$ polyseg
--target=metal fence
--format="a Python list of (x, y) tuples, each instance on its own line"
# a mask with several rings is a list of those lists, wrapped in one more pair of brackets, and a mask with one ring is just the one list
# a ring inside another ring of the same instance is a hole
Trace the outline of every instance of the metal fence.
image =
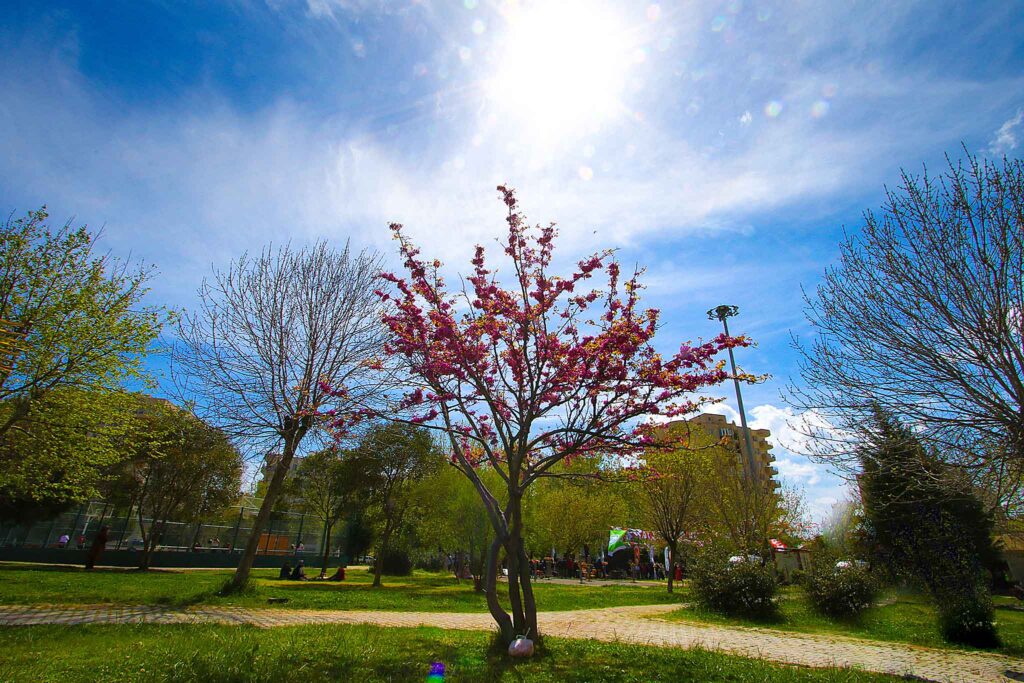
[[(102, 501), (90, 501), (49, 520), (40, 520), (33, 523), (0, 525), (0, 548), (27, 548), (74, 549), (88, 546), (101, 526), (108, 526), (107, 548), (116, 550), (140, 548), (144, 542), (136, 508), (116, 508)], [(203, 522), (168, 522), (156, 549), (162, 551), (191, 551), (224, 552), (244, 548), (249, 541), (259, 508), (242, 505), (233, 506), (217, 517)], [(259, 554), (284, 555), (300, 552), (311, 555), (320, 554), (324, 539), (324, 526), (317, 517), (300, 512), (283, 511), (272, 513), (266, 529), (260, 536)], [(331, 539), (332, 554), (337, 555), (345, 524), (337, 524)], [(153, 520), (145, 516), (143, 520), (148, 530)]]

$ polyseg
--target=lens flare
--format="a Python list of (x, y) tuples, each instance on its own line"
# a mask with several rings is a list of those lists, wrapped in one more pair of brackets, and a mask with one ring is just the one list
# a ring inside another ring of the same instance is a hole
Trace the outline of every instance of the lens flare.
[(774, 100), (767, 103), (764, 109), (766, 115), (771, 118), (777, 118), (781, 113), (783, 109), (783, 105), (780, 101)]
[(425, 680), (429, 683), (443, 683), (445, 676), (446, 666), (441, 662), (432, 662), (428, 675)]

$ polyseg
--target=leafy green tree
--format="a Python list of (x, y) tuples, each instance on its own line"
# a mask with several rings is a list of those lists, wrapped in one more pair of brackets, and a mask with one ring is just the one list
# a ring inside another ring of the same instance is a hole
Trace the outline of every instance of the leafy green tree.
[(592, 555), (607, 542), (609, 529), (625, 525), (633, 525), (636, 521), (629, 502), (627, 489), (617, 480), (620, 474), (603, 468), (600, 462), (579, 460), (568, 464), (560, 463), (552, 468), (552, 476), (538, 482), (524, 499), (524, 519), (529, 531), (526, 540), (529, 549), (547, 554), (553, 546), (560, 552), (576, 554), (579, 559), (585, 546), (590, 547)]
[(357, 507), (346, 518), (342, 540), (344, 551), (350, 558), (356, 558), (366, 554), (372, 546), (375, 539), (373, 526), (364, 507)]
[[(464, 553), (468, 554), (470, 571), (474, 577), (482, 577), (488, 547), (493, 539), (493, 531), (485, 515), (482, 503), (471, 482), (454, 467), (446, 466), (439, 468), (421, 483), (427, 495), (418, 521), (417, 536), (423, 547), (431, 549), (440, 548), (445, 551), (454, 552), (460, 557)], [(485, 479), (497, 478), (498, 474), (482, 467), (479, 475)]]
[[(133, 397), (122, 392), (96, 392), (60, 387), (35, 402), (32, 411), (0, 439), (0, 519), (15, 521), (44, 518), (57, 514), (70, 506), (99, 496), (110, 471), (125, 458), (132, 425)], [(16, 409), (11, 402), (0, 404), (0, 420)]]
[(8, 219), (0, 228), (0, 313), (5, 339), (0, 366), (0, 402), (10, 405), (0, 425), (0, 439), (29, 417), (33, 409), (51, 392), (64, 388), (92, 391), (109, 391), (120, 388), (124, 380), (140, 376), (140, 358), (147, 352), (168, 315), (161, 309), (141, 305), (154, 271), (150, 266), (133, 269), (129, 264), (94, 254), (96, 238), (86, 227), (72, 228), (70, 222), (53, 231), (44, 223), (49, 216), (43, 208), (17, 220)]
[(208, 425), (187, 411), (159, 400), (142, 397), (138, 418), (140, 428), (136, 454), (128, 467), (134, 485), (131, 491), (143, 539), (143, 547), (139, 557), (139, 569), (148, 569), (152, 554), (164, 535), (169, 521), (196, 521), (225, 509), (238, 499), (241, 485), (242, 465), (241, 455), (224, 433)]
[[(708, 489), (715, 484), (710, 477), (712, 455), (708, 449), (714, 445), (693, 443), (693, 447), (669, 452), (657, 450), (645, 455), (647, 471), (638, 483), (644, 524), (656, 533), (669, 549), (671, 567), (679, 559), (680, 541), (688, 534), (706, 532), (711, 525)], [(667, 592), (673, 593), (674, 572), (668, 571)]]
[(974, 494), (968, 480), (924, 446), (910, 429), (879, 409), (874, 415), (874, 431), (860, 450), (862, 469), (860, 484), (869, 543), (877, 560), (899, 572), (917, 578), (929, 589), (939, 609), (943, 629), (948, 639), (980, 645), (992, 644), (995, 640), (992, 606), (985, 574), (998, 558), (991, 537), (993, 525), (990, 513)]
[(428, 429), (400, 423), (371, 425), (352, 452), (353, 466), (363, 472), (370, 484), (368, 488), (380, 528), (373, 586), (380, 587), (384, 558), (395, 535), (402, 530), (410, 515), (414, 514), (423, 498), (417, 495), (417, 484), (441, 467), (443, 459), (436, 447)]
[(363, 492), (368, 483), (366, 474), (342, 449), (329, 448), (312, 453), (305, 457), (297, 469), (294, 479), (294, 492), (304, 508), (321, 521), (324, 531), (321, 578), (327, 575), (333, 530), (344, 514), (352, 509), (357, 495)]
[(154, 269), (95, 254), (96, 236), (85, 227), (73, 228), (70, 223), (53, 230), (46, 223), (48, 215), (44, 208), (17, 219), (9, 218), (0, 226), (0, 471), (0, 507), (6, 510), (48, 509), (54, 511), (92, 495), (99, 471), (113, 463), (117, 434), (124, 426), (123, 398), (111, 396), (127, 380), (141, 377), (140, 362), (169, 316), (163, 309), (142, 305)]

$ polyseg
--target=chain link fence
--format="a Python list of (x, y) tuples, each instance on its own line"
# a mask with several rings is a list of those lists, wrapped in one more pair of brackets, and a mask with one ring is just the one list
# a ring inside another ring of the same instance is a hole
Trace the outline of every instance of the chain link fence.
[[(0, 548), (65, 549), (81, 549), (89, 546), (100, 527), (108, 526), (107, 550), (134, 550), (143, 547), (143, 535), (137, 508), (117, 508), (103, 501), (90, 501), (49, 520), (40, 520), (26, 524), (0, 524)], [(216, 517), (202, 522), (168, 521), (157, 543), (157, 551), (204, 552), (212, 553), (239, 552), (249, 543), (260, 500), (255, 500), (255, 506), (243, 505), (232, 506)], [(300, 553), (308, 557), (320, 556), (324, 541), (324, 525), (317, 517), (301, 512), (281, 511), (272, 513), (266, 530), (261, 534), (258, 555), (287, 555)], [(331, 538), (332, 556), (338, 556), (345, 525), (337, 524)], [(152, 523), (152, 518), (142, 517), (148, 531)]]

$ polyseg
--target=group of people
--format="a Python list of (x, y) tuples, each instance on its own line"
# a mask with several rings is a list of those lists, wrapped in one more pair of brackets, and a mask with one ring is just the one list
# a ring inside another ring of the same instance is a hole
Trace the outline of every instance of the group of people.
[[(64, 533), (59, 538), (57, 544), (57, 548), (66, 548), (71, 541), (70, 534)], [(80, 550), (85, 547), (86, 539), (85, 534), (81, 534), (77, 537), (75, 547)]]
[(630, 575), (633, 580), (663, 580), (667, 578), (665, 567), (660, 563), (651, 561), (645, 557), (638, 562), (631, 560), (629, 564), (629, 571)]
[(536, 579), (547, 578), (579, 578), (583, 579), (600, 578), (608, 578), (608, 562), (598, 557), (592, 563), (586, 555), (582, 561), (577, 560), (574, 555), (569, 554), (559, 558), (549, 556), (539, 559), (530, 557), (530, 567), (532, 576)]
[[(306, 575), (304, 565), (304, 560), (298, 560), (293, 568), (287, 559), (282, 566), (279, 573), (279, 580), (305, 581), (310, 580)], [(339, 566), (334, 575), (327, 577), (319, 577), (323, 580), (334, 581), (341, 581), (345, 580), (345, 567)]]

